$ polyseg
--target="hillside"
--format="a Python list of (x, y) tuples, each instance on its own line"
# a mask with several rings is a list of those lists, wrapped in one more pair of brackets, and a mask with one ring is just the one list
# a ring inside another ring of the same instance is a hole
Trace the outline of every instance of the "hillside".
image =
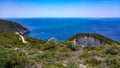
[(44, 41), (31, 38), (24, 36), (25, 40), (29, 43), (22, 43), (22, 42), (19, 36), (15, 34), (6, 32), (0, 32), (0, 67), (3, 68), (105, 68), (119, 68), (120, 66), (120, 45), (115, 44), (102, 46), (90, 46), (80, 47), (76, 45), (69, 41), (63, 42), (50, 43), (52, 42), (44, 42)]
[(18, 33), (23, 34), (31, 31), (20, 24), (15, 22), (4, 20), (0, 19), (0, 31), (10, 32), (14, 33)]

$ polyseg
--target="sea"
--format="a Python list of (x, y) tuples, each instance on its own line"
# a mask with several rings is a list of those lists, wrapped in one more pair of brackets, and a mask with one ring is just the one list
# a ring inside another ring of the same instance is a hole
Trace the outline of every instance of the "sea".
[(8, 20), (13, 21), (19, 23), (28, 28), (32, 31), (31, 32), (27, 34), (26, 35), (33, 38), (41, 39), (47, 41), (48, 39), (53, 37), (57, 39), (57, 41), (62, 41), (66, 40), (71, 37), (75, 35), (75, 34), (84, 33), (91, 33), (89, 34), (95, 33), (100, 34), (107, 37), (119, 42), (120, 42), (120, 18), (4, 18), (4, 20)]

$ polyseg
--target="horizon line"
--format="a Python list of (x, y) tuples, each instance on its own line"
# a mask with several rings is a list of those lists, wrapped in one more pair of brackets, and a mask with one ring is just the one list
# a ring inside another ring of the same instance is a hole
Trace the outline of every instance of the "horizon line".
[(120, 18), (120, 17), (0, 17), (1, 18)]

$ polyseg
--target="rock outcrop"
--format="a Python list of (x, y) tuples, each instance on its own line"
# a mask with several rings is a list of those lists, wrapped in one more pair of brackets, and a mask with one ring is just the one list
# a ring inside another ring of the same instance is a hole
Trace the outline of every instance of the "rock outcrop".
[(11, 32), (17, 34), (23, 34), (31, 31), (27, 28), (18, 23), (5, 20), (0, 19), (0, 31), (9, 32)]
[(84, 46), (101, 46), (117, 43), (115, 44), (119, 44), (119, 43), (108, 38), (98, 34), (78, 34), (74, 36), (67, 40), (67, 41), (71, 41), (75, 44), (73, 45)]

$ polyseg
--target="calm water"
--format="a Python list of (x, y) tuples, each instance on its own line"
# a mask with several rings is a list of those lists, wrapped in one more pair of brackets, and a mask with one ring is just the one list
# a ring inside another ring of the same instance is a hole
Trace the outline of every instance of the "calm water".
[(6, 18), (4, 19), (9, 20), (17, 22), (22, 24), (31, 30), (31, 33), (27, 34), (28, 36), (40, 39), (47, 40), (52, 37), (54, 37), (58, 39), (59, 41), (68, 39), (70, 37), (74, 35), (74, 34), (83, 33), (97, 33), (108, 37), (120, 42), (120, 18), (107, 18), (109, 19), (105, 18), (100, 19), (84, 18)]

